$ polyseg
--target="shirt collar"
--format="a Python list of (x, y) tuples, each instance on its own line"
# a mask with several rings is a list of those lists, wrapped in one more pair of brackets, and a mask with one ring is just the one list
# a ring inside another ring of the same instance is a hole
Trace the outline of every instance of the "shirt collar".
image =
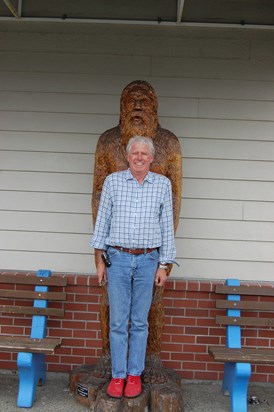
[[(153, 183), (154, 178), (154, 174), (150, 171), (149, 171), (146, 176), (143, 182), (147, 181), (149, 183)], [(126, 172), (125, 175), (126, 180), (133, 180), (134, 178), (129, 168), (124, 172)]]

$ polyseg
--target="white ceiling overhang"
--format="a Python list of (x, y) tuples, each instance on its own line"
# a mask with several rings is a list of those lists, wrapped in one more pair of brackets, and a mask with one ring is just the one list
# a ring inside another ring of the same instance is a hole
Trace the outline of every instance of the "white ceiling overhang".
[(58, 22), (121, 24), (166, 25), (180, 26), (184, 25), (241, 27), (270, 29), (274, 28), (274, 0), (137, 0), (31, 0), (0, 0), (0, 21)]

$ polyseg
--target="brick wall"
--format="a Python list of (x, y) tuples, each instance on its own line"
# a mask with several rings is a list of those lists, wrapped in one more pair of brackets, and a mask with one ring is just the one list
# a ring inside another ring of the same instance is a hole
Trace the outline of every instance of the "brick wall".
[[(185, 379), (212, 380), (218, 380), (222, 379), (223, 364), (214, 362), (207, 352), (208, 345), (224, 344), (225, 340), (224, 327), (215, 325), (215, 317), (216, 313), (214, 287), (217, 281), (203, 280), (189, 280), (169, 279), (166, 285), (164, 297), (165, 315), (165, 323), (161, 354), (164, 366), (176, 370)], [(95, 364), (101, 354), (101, 348), (99, 310), (101, 291), (94, 276), (78, 275), (68, 275), (67, 300), (64, 305), (65, 315), (64, 319), (52, 318), (48, 320), (48, 336), (53, 337), (63, 337), (63, 345), (55, 354), (47, 356), (48, 371), (69, 372), (74, 365)], [(30, 319), (26, 317), (2, 314), (0, 324), (0, 334), (20, 334), (30, 332)], [(244, 329), (243, 336), (243, 344), (251, 346), (270, 347), (274, 344), (274, 329)], [(251, 379), (258, 382), (274, 382), (274, 366), (262, 365), (252, 365), (253, 371)], [(0, 352), (0, 368), (9, 369), (16, 369), (16, 359), (17, 355), (6, 352)]]

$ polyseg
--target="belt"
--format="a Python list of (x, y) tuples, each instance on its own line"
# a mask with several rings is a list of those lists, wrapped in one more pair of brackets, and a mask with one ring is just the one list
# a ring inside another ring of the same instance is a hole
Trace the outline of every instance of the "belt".
[(135, 255), (145, 254), (150, 253), (159, 248), (142, 248), (134, 249), (126, 248), (118, 246), (110, 246), (120, 251)]

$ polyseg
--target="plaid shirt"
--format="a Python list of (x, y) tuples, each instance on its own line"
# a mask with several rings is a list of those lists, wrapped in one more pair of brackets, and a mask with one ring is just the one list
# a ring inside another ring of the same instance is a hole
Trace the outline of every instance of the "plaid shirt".
[(102, 191), (94, 232), (90, 244), (93, 248), (106, 250), (108, 246), (118, 246), (135, 249), (140, 248), (155, 248), (159, 247), (159, 261), (173, 263), (176, 255), (174, 236), (171, 182), (168, 178), (162, 175), (151, 172), (148, 173), (142, 184), (139, 184), (128, 169), (124, 171), (111, 174), (105, 180)]

